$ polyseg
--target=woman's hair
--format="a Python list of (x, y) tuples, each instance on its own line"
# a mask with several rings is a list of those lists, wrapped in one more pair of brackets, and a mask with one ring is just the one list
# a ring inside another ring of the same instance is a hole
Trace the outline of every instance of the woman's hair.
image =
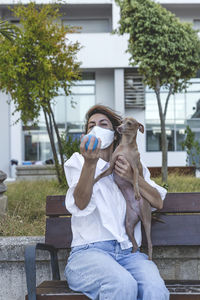
[(111, 122), (114, 130), (115, 132), (114, 148), (114, 150), (119, 143), (121, 138), (121, 135), (117, 132), (117, 127), (121, 124), (122, 120), (121, 116), (116, 113), (115, 111), (108, 107), (103, 105), (97, 105), (99, 104), (92, 106), (86, 114), (85, 119), (86, 117), (85, 129), (85, 133), (87, 133), (88, 129), (88, 122), (91, 116), (98, 113), (102, 114), (108, 117), (108, 118)]

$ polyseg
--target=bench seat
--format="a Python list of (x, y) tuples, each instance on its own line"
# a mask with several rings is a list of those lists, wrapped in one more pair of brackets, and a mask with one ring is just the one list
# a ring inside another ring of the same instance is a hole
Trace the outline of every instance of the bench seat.
[[(38, 286), (36, 291), (37, 295), (37, 300), (71, 300), (88, 300), (88, 297), (80, 293), (72, 291), (68, 286), (66, 281), (55, 280), (53, 281), (45, 281)], [(181, 280), (183, 281), (167, 280), (166, 279), (165, 283), (170, 292), (170, 300), (200, 300), (200, 281)], [(25, 298), (28, 300), (28, 297)]]

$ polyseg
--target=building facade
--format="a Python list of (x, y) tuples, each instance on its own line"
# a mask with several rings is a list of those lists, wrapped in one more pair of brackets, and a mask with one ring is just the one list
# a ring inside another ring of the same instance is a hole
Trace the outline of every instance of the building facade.
[[(79, 41), (82, 46), (77, 58), (81, 63), (82, 79), (72, 89), (72, 94), (67, 97), (60, 90), (60, 96), (55, 99), (54, 112), (61, 132), (66, 130), (71, 134), (81, 134), (83, 127), (85, 114), (89, 107), (97, 103), (109, 106), (124, 116), (133, 116), (145, 126), (145, 134), (138, 133), (138, 143), (141, 156), (148, 166), (161, 166), (161, 135), (156, 97), (153, 91), (143, 85), (141, 76), (137, 73), (137, 69), (129, 66), (129, 56), (126, 52), (128, 44), (128, 35), (119, 36), (112, 34), (113, 29), (117, 28), (120, 15), (120, 10), (113, 0), (68, 0), (66, 5), (62, 5), (62, 12), (61, 23), (83, 27), (78, 33), (71, 34), (67, 37), (73, 41)], [(13, 176), (11, 160), (15, 159), (20, 163), (42, 161), (52, 158), (49, 141), (42, 113), (37, 128), (25, 127), (20, 121), (16, 124), (19, 114), (12, 114), (14, 106), (9, 96), (1, 93), (0, 98), (0, 168), (11, 177)], [(196, 136), (200, 141), (200, 119), (198, 115), (198, 105), (200, 97), (200, 79), (198, 73), (196, 78), (191, 79), (191, 84), (187, 92), (171, 96), (168, 109), (166, 124), (169, 144), (168, 161), (168, 166), (186, 166), (186, 152), (181, 150), (181, 143), (184, 139), (184, 130), (188, 124), (195, 132)], [(178, 0), (160, 0), (159, 2), (183, 21), (188, 21), (194, 24), (194, 28), (200, 29), (200, 0)], [(18, 1), (2, 0), (0, 4), (0, 17), (16, 24), (20, 21), (13, 17), (8, 9), (8, 5), (14, 6)], [(46, 3), (50, 2), (45, 0), (37, 3)], [(166, 98), (164, 90), (161, 97)], [(29, 3), (24, 0), (20, 3)]]

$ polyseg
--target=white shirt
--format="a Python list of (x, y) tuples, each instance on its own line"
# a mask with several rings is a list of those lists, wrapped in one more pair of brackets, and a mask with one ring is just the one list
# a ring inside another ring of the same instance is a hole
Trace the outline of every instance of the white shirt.
[[(73, 194), (75, 187), (78, 182), (84, 161), (83, 156), (76, 152), (71, 157), (64, 165), (66, 178), (68, 183), (69, 188), (66, 195), (65, 203), (68, 210), (72, 215), (71, 223), (73, 236), (72, 247), (100, 241), (112, 240), (116, 240), (120, 243), (122, 250), (133, 246), (132, 245), (125, 231), (125, 226), (126, 202), (120, 190), (115, 182), (114, 182), (112, 174), (101, 179), (93, 186), (93, 190), (90, 202), (85, 209), (81, 210), (76, 206)], [(150, 172), (142, 162), (143, 168), (143, 175), (145, 180), (151, 185), (157, 189), (161, 196), (162, 200), (165, 198), (167, 191), (150, 179)], [(97, 163), (95, 177), (108, 168), (109, 163), (100, 158)], [(141, 222), (138, 222), (135, 227), (134, 236), (139, 247), (140, 247), (142, 238), (141, 233)]]

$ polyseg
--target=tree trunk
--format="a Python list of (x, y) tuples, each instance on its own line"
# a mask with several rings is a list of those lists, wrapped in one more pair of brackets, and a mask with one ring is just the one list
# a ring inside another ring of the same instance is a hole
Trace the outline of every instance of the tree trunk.
[(167, 178), (168, 174), (167, 170), (168, 160), (167, 154), (168, 150), (168, 145), (166, 131), (165, 124), (165, 120), (167, 108), (168, 100), (169, 102), (169, 97), (167, 97), (166, 102), (164, 113), (163, 112), (160, 94), (160, 84), (159, 80), (157, 80), (157, 84), (155, 92), (156, 92), (157, 101), (159, 110), (160, 121), (161, 125), (161, 139), (162, 157), (162, 172), (161, 170), (162, 176), (162, 181), (163, 183), (167, 183)]
[(63, 153), (61, 141), (58, 128), (57, 124), (55, 120), (54, 114), (52, 109), (50, 105), (50, 110), (52, 118), (55, 131), (58, 143), (58, 147), (61, 161), (62, 167), (64, 167), (64, 162)]
[(163, 183), (167, 183), (168, 176), (168, 172), (167, 168), (168, 164), (168, 144), (165, 125), (165, 120), (166, 119), (162, 118), (161, 123), (161, 136), (162, 154), (162, 181)]
[(62, 145), (59, 132), (57, 124), (55, 120), (54, 114), (52, 109), (50, 105), (49, 108), (49, 110), (52, 118), (53, 124), (57, 139), (58, 145), (58, 150), (60, 157), (61, 162), (61, 166), (59, 166), (60, 170), (60, 172), (61, 182), (59, 182), (63, 185), (66, 185), (67, 182), (66, 181), (64, 169), (64, 163), (63, 152)]
[[(51, 117), (48, 112), (44, 109), (43, 108), (47, 130), (49, 137), (52, 150), (54, 160), (55, 164), (56, 171), (58, 180), (61, 185), (62, 181), (62, 175), (61, 175), (59, 163), (56, 148), (53, 133), (53, 128), (52, 124)], [(48, 119), (49, 116), (49, 121)]]

